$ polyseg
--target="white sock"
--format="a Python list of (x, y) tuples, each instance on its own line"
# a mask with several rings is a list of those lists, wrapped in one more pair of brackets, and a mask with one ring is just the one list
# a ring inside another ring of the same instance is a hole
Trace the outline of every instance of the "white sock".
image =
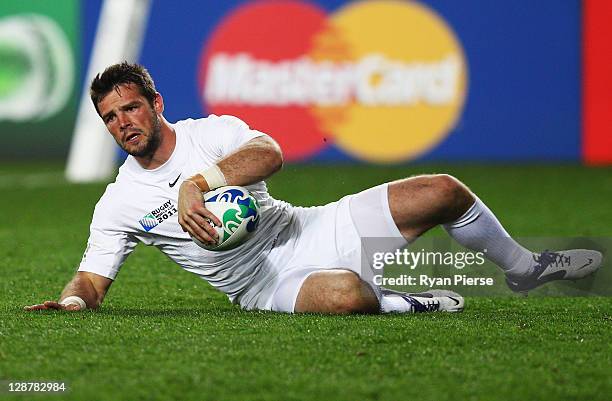
[(411, 304), (399, 296), (393, 295), (385, 295), (380, 298), (380, 307), (382, 313), (406, 313), (413, 312), (413, 308)]
[(474, 205), (462, 216), (454, 222), (443, 225), (451, 237), (463, 246), (475, 251), (484, 252), (486, 258), (498, 265), (504, 271), (519, 275), (527, 274), (534, 264), (532, 252), (523, 247), (511, 238), (491, 211), (480, 199), (476, 198)]

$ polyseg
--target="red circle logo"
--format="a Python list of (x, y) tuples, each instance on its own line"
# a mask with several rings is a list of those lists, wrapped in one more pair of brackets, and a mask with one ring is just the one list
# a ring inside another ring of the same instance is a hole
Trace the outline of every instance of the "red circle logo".
[[(310, 4), (292, 1), (264, 1), (239, 8), (223, 20), (211, 37), (202, 55), (199, 81), (208, 111), (215, 114), (228, 114), (238, 116), (244, 120), (252, 127), (267, 133), (278, 141), (288, 161), (303, 159), (319, 151), (326, 146), (319, 122), (309, 111), (309, 106), (300, 103), (300, 86), (309, 84), (306, 75), (303, 82), (285, 85), (280, 81), (292, 79), (289, 64), (283, 72), (282, 61), (294, 60), (310, 53), (313, 37), (324, 28), (327, 18), (324, 11)], [(295, 91), (295, 101), (290, 101), (291, 94), (278, 92), (284, 91)]]

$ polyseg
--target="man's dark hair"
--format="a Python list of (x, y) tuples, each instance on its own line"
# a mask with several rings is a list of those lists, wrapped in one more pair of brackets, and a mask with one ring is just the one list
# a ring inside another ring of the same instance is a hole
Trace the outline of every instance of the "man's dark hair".
[(93, 80), (90, 87), (90, 96), (96, 110), (100, 114), (98, 107), (99, 102), (109, 93), (113, 90), (116, 90), (119, 85), (126, 84), (134, 84), (138, 89), (140, 94), (146, 98), (152, 108), (156, 94), (156, 90), (154, 82), (146, 68), (137, 64), (131, 64), (125, 61), (124, 62), (112, 65), (105, 69), (103, 73), (96, 76)]

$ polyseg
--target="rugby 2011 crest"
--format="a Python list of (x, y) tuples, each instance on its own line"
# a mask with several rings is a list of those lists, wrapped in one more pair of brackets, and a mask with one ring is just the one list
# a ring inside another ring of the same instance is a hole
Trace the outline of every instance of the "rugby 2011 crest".
[(140, 224), (147, 233), (157, 226), (162, 223), (170, 217), (178, 213), (177, 207), (171, 202), (173, 201), (168, 200), (161, 205), (144, 216), (139, 220)]

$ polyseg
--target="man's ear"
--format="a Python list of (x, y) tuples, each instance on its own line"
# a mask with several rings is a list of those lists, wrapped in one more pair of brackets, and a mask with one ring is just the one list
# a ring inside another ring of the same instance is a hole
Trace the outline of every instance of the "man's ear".
[(157, 114), (161, 114), (164, 110), (164, 103), (163, 98), (159, 92), (156, 92), (155, 98), (153, 103), (153, 107), (156, 113)]

